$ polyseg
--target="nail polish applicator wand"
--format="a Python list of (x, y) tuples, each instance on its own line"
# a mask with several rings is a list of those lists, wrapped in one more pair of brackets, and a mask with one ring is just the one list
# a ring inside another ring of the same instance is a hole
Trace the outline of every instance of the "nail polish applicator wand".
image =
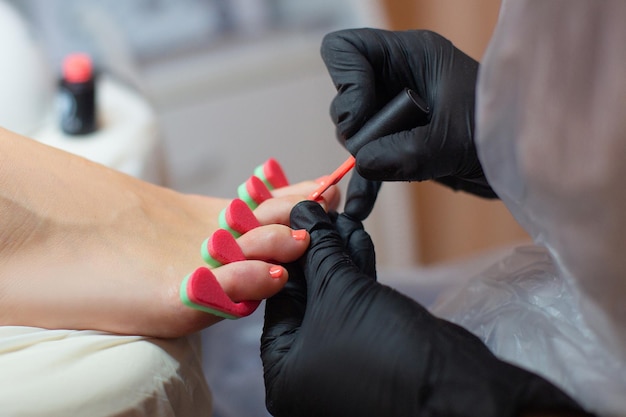
[[(429, 119), (430, 111), (426, 104), (413, 90), (406, 88), (390, 101), (379, 111), (366, 122), (361, 129), (346, 142), (346, 147), (352, 154), (356, 154), (363, 146), (379, 138), (427, 124)], [(308, 200), (318, 200), (329, 187), (338, 183), (356, 164), (355, 156), (351, 156), (328, 176), (317, 189), (308, 196)]]

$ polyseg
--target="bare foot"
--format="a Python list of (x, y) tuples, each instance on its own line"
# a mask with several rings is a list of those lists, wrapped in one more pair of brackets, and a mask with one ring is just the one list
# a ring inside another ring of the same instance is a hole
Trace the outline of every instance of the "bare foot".
[[(179, 193), (141, 181), (73, 155), (46, 146), (0, 129), (0, 213), (3, 219), (0, 231), (0, 325), (19, 325), (49, 328), (93, 329), (119, 333), (166, 337), (174, 337), (198, 330), (221, 320), (217, 317), (185, 307), (179, 300), (178, 287), (185, 276), (204, 263), (199, 253), (202, 242), (218, 228), (217, 217), (229, 200)], [(266, 298), (279, 291), (287, 278), (286, 272), (279, 280), (270, 277), (269, 268), (277, 263), (294, 261), (303, 253), (308, 244), (308, 236), (303, 240), (295, 239), (287, 225), (290, 208), (316, 188), (316, 183), (308, 182), (284, 188), (276, 192), (280, 197), (266, 201), (254, 211), (263, 226), (247, 233), (237, 240), (249, 260), (215, 268), (214, 273), (228, 295), (235, 301)], [(331, 190), (326, 194), (331, 204), (336, 204), (337, 190)]]

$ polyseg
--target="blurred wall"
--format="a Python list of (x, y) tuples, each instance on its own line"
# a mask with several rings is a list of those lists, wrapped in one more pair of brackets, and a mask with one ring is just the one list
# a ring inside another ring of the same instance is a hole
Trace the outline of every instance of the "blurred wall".
[[(419, 260), (422, 264), (430, 264), (472, 256), (482, 251), (530, 239), (525, 231), (520, 227), (500, 201), (485, 200), (460, 192), (455, 192), (432, 182), (411, 184), (411, 198), (414, 206), (416, 234), (418, 238)], [(429, 29), (437, 32), (448, 38), (460, 49), (475, 59), (480, 61), (497, 20), (501, 0), (381, 0), (388, 14), (389, 27), (396, 30), (415, 29)]]

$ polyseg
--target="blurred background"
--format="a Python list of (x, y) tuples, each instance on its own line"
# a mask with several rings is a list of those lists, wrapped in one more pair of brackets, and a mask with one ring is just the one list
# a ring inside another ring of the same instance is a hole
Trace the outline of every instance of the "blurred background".
[[(440, 32), (475, 59), (480, 60), (498, 16), (500, 0), (129, 0), (0, 0), (15, 9), (28, 25), (28, 39), (17, 39), (19, 47), (9, 25), (0, 25), (3, 43), (15, 56), (6, 57), (14, 69), (4, 70), (5, 89), (0, 107), (0, 125), (134, 175), (185, 192), (235, 198), (237, 186), (248, 178), (255, 167), (271, 157), (278, 159), (292, 182), (315, 178), (333, 171), (349, 154), (339, 146), (327, 111), (335, 91), (318, 52), (323, 34), (336, 29), (363, 26), (397, 29), (427, 28)], [(375, 240), (379, 267), (408, 268), (456, 261), (528, 239), (500, 202), (483, 200), (429, 183), (385, 184), (372, 217), (365, 224)], [(73, 52), (86, 52), (92, 57), (98, 78), (96, 83), (98, 130), (91, 135), (69, 136), (59, 130), (55, 93), (64, 57)], [(42, 53), (40, 62), (22, 57), (35, 47)], [(31, 112), (25, 123), (13, 126), (17, 113)], [(23, 83), (43, 87), (35, 91), (12, 81), (15, 77)]]

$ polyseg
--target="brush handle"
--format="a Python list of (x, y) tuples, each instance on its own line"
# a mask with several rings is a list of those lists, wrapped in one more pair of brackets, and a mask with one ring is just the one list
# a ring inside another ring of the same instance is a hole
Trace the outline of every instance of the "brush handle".
[(424, 101), (411, 89), (406, 88), (390, 101), (364, 124), (361, 129), (346, 141), (345, 146), (353, 156), (365, 145), (375, 140), (388, 135), (410, 129), (427, 124), (429, 120), (430, 110)]

